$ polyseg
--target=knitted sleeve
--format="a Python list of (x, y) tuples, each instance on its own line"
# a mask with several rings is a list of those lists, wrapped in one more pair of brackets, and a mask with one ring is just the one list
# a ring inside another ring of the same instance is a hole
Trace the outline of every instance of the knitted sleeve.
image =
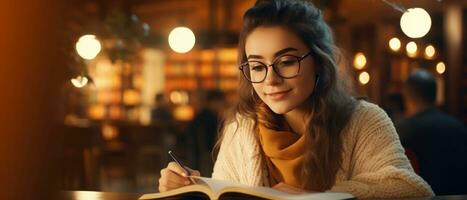
[(236, 163), (234, 163), (236, 158), (235, 151), (232, 151), (232, 143), (235, 136), (235, 132), (237, 127), (235, 123), (231, 123), (226, 125), (223, 133), (223, 137), (217, 157), (216, 161), (214, 165), (212, 176), (213, 179), (227, 180), (234, 181), (239, 181), (238, 173), (236, 172), (235, 167)]
[(212, 178), (217, 179), (233, 181), (239, 183), (252, 186), (259, 186), (264, 185), (264, 175), (262, 162), (260, 154), (260, 147), (257, 143), (254, 133), (254, 121), (242, 116), (238, 115), (236, 122), (229, 123), (226, 127), (224, 133), (224, 137), (222, 140), (217, 159), (215, 163)]
[(355, 141), (355, 145), (352, 154), (343, 154), (351, 157), (350, 180), (338, 182), (331, 188), (331, 191), (351, 193), (358, 198), (392, 198), (411, 197), (432, 196), (434, 194), (429, 185), (421, 178), (415, 174), (407, 158), (401, 145), (393, 124), (385, 112), (374, 104), (364, 103), (361, 109), (357, 109), (350, 123), (354, 123), (353, 125), (352, 136)]

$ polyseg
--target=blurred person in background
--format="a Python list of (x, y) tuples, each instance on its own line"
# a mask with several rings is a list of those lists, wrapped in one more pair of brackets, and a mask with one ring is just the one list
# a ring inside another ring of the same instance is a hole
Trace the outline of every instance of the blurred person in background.
[(151, 111), (151, 118), (153, 122), (159, 123), (163, 123), (170, 122), (173, 120), (173, 116), (168, 101), (163, 93), (157, 93), (155, 97), (155, 103), (154, 107)]
[(402, 94), (398, 93), (392, 93), (387, 96), (387, 103), (384, 109), (395, 125), (396, 124), (400, 122), (400, 121), (404, 119), (404, 115), (405, 109), (404, 105), (403, 98)]
[(200, 170), (201, 174), (212, 174), (213, 162), (212, 151), (217, 138), (220, 121), (226, 106), (226, 100), (223, 92), (219, 90), (207, 90), (202, 96), (200, 100), (201, 106), (200, 110), (194, 117), (189, 126), (188, 133), (189, 131), (189, 142), (193, 145), (189, 145), (193, 150), (191, 156), (193, 160), (193, 166)]
[(428, 70), (418, 70), (410, 74), (403, 87), (403, 94), (407, 118), (396, 125), (402, 144), (405, 148), (410, 160), (417, 169), (418, 174), (430, 184), (437, 195), (460, 194), (467, 194), (467, 134), (465, 126), (462, 122), (436, 108), (435, 104), (437, 89), (436, 79)]

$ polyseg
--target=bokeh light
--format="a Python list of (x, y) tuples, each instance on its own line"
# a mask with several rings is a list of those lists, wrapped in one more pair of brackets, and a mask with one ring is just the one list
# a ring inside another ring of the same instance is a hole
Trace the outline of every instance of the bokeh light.
[(438, 74), (443, 74), (445, 72), (446, 68), (445, 64), (443, 63), (445, 62), (438, 62), (436, 66), (436, 70)]
[(412, 41), (410, 42), (406, 45), (407, 56), (408, 55), (410, 57), (415, 57), (417, 54), (417, 50), (418, 48), (416, 43)]
[(361, 72), (359, 75), (359, 82), (363, 85), (364, 85), (368, 84), (370, 80), (370, 76), (368, 72), (364, 71), (365, 72)]
[(429, 45), (425, 48), (425, 57), (429, 59), (433, 58), (436, 52), (435, 48), (433, 47), (435, 46)]
[(90, 60), (94, 59), (101, 50), (101, 43), (97, 39), (95, 35), (88, 34), (81, 37), (79, 39), (76, 44), (76, 50), (77, 52), (83, 59)]
[(366, 57), (362, 52), (359, 52), (355, 55), (353, 64), (356, 69), (360, 69), (359, 70), (364, 68), (367, 62)]
[(409, 8), (401, 17), (400, 21), (400, 25), (402, 30), (408, 37), (413, 38), (420, 38), (426, 35), (429, 31), (431, 27), (431, 18), (427, 11), (421, 8)]
[(389, 46), (391, 50), (396, 52), (400, 50), (401, 44), (400, 40), (398, 38), (394, 37), (395, 38), (390, 39), (389, 44)]
[(72, 79), (71, 78), (71, 83), (77, 88), (81, 88), (87, 85), (88, 81), (88, 78), (84, 76), (78, 76), (76, 77)]
[(177, 27), (170, 32), (168, 40), (169, 44), (172, 49), (173, 50), (178, 53), (185, 53), (189, 51), (194, 47), (196, 39), (194, 34), (189, 28), (185, 27)]

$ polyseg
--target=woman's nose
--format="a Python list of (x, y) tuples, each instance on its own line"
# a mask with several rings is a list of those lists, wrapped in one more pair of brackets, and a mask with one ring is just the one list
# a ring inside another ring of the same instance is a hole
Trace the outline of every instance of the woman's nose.
[(264, 81), (265, 84), (271, 85), (275, 85), (280, 83), (284, 80), (275, 72), (271, 66), (267, 66), (270, 68), (267, 71), (266, 77)]

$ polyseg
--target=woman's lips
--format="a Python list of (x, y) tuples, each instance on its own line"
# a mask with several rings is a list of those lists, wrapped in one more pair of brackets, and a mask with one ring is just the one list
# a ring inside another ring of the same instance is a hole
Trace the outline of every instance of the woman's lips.
[(269, 99), (277, 101), (277, 100), (281, 100), (285, 98), (289, 93), (291, 90), (292, 89), (278, 92), (270, 93), (266, 93), (266, 95)]

